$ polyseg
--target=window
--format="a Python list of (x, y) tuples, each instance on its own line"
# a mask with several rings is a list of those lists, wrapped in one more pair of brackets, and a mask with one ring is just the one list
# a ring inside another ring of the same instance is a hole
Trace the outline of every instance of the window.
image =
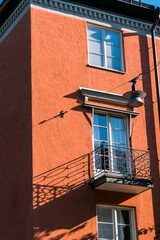
[(125, 117), (108, 114), (94, 113), (93, 120), (93, 135), (94, 139), (95, 159), (95, 169), (98, 169), (105, 170), (111, 173), (124, 174), (129, 174), (131, 168), (129, 158), (130, 160), (130, 155), (129, 157), (130, 152), (128, 148), (127, 125), (127, 120)]
[(122, 44), (122, 37), (121, 32), (108, 30), (109, 29), (104, 29), (91, 26), (88, 26), (88, 46), (89, 60), (89, 64), (96, 66), (102, 67), (113, 70), (124, 71), (123, 63)]
[(134, 235), (135, 229), (134, 210), (130, 208), (125, 208), (102, 206), (97, 206), (97, 214), (98, 234), (98, 240), (135, 240), (135, 233)]

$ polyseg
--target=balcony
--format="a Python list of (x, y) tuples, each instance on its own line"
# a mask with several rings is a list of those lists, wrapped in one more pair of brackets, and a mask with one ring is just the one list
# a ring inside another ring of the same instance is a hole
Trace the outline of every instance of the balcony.
[(105, 190), (109, 191), (122, 192), (134, 194), (138, 194), (149, 189), (153, 187), (153, 181), (150, 174), (150, 158), (149, 151), (137, 150), (138, 149), (125, 148), (117, 146), (112, 146), (104, 144), (98, 148), (91, 153), (91, 172), (90, 181), (91, 185), (94, 189)]

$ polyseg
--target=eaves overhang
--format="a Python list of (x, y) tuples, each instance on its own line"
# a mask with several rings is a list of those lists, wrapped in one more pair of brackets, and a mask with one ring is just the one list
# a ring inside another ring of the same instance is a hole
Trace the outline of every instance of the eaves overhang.
[(137, 0), (98, 0), (100, 1), (94, 0), (70, 0), (69, 2), (79, 3), (80, 4), (90, 7), (105, 11), (109, 11), (117, 14), (124, 15), (122, 16), (133, 18), (139, 20), (146, 21), (151, 23), (155, 22), (156, 18), (155, 7), (152, 5), (151, 5), (136, 1)]
[(22, 0), (5, 0), (1, 3), (0, 8), (0, 28), (3, 24), (12, 13), (16, 8)]
[[(145, 4), (135, 0), (98, 0), (100, 1), (94, 0), (66, 0), (66, 2), (80, 5), (95, 9), (106, 11), (123, 16), (133, 18), (139, 20), (146, 21), (150, 23), (151, 23), (155, 22), (156, 18), (155, 7), (151, 5)], [(22, 1), (23, 0), (4, 0), (0, 6), (0, 28), (3, 24), (16, 8)], [(47, 1), (48, 2), (53, 0), (40, 0), (43, 2)], [(28, 0), (28, 3), (32, 1)]]

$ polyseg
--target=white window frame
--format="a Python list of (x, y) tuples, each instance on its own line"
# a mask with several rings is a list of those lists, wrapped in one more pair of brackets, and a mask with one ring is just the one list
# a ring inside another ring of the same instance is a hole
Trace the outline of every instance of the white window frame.
[[(107, 116), (108, 119), (110, 116), (121, 117), (125, 119), (126, 127), (126, 148), (129, 148), (130, 144), (129, 140), (130, 132), (130, 119), (126, 114), (114, 113), (106, 111), (98, 110), (93, 108), (92, 111), (92, 137), (93, 147), (93, 151), (95, 150), (94, 145), (94, 140), (95, 142), (94, 135), (94, 123), (93, 125), (94, 119), (94, 115), (97, 114), (102, 114)], [(108, 140), (108, 144), (109, 146), (113, 146), (112, 144), (111, 135), (111, 131), (110, 122), (107, 122), (107, 130)], [(128, 159), (127, 165), (129, 170), (128, 174), (132, 175), (131, 174), (131, 170), (132, 171), (130, 164), (130, 159)], [(119, 172), (116, 173), (115, 171), (113, 171), (114, 175), (117, 175), (119, 176), (121, 175), (124, 176)], [(113, 163), (113, 159), (110, 159), (112, 168), (110, 169), (113, 170)], [(96, 169), (97, 170), (95, 165), (94, 163), (94, 169), (96, 173)], [(98, 169), (101, 171), (103, 172), (103, 170)], [(98, 172), (99, 175), (99, 170)]]
[[(109, 240), (105, 238), (98, 238), (98, 223), (104, 223), (102, 222), (98, 222), (98, 215), (97, 211), (98, 207), (108, 208), (112, 209), (112, 213), (113, 229), (113, 240), (119, 240), (118, 235), (118, 229), (117, 214), (117, 210), (127, 210), (131, 212), (130, 220), (130, 224), (129, 224), (131, 232), (131, 240), (137, 240), (136, 222), (136, 215), (135, 208), (130, 207), (116, 206), (105, 205), (97, 204), (96, 207), (96, 211), (97, 227), (97, 240)], [(123, 224), (126, 225), (128, 224)]]
[[(88, 65), (91, 66), (99, 68), (106, 69), (111, 71), (120, 72), (124, 73), (125, 72), (124, 61), (124, 57), (123, 40), (123, 35), (122, 31), (115, 29), (108, 28), (103, 26), (96, 25), (94, 24), (88, 23), (87, 26), (87, 38), (88, 54)], [(116, 33), (119, 33), (120, 39), (120, 56), (121, 66), (121, 70), (119, 70), (112, 68), (108, 68), (107, 65), (107, 59), (105, 43), (104, 38), (104, 32), (105, 30), (108, 31)], [(103, 57), (103, 61), (104, 65), (102, 66), (94, 65), (90, 63), (89, 62), (89, 43), (88, 39), (89, 41), (88, 31), (88, 27), (92, 27), (97, 28), (102, 30), (102, 41)]]
[[(92, 130), (94, 126), (93, 122), (94, 120), (94, 114), (99, 114), (106, 115), (109, 120), (107, 123), (107, 133), (109, 138), (108, 140), (108, 144), (112, 146), (113, 145), (112, 143), (111, 134), (110, 119), (111, 116), (116, 117), (120, 117), (124, 119), (125, 119), (126, 127), (126, 146), (128, 149), (129, 145), (129, 123), (130, 119), (125, 114), (115, 113), (108, 112), (100, 110), (98, 110), (92, 109), (95, 110), (91, 113), (93, 114), (92, 119)], [(93, 133), (93, 144), (94, 142), (94, 131)]]

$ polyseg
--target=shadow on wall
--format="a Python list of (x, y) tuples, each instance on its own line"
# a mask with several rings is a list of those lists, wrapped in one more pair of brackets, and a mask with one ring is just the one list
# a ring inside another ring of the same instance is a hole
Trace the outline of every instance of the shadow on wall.
[(70, 109), (74, 111), (78, 111), (82, 113), (83, 113), (84, 116), (88, 122), (91, 127), (92, 125), (91, 121), (87, 114), (88, 113), (86, 112), (91, 113), (91, 110), (88, 109), (87, 111), (87, 109), (83, 107), (83, 98), (82, 98), (80, 90), (78, 90), (76, 91), (64, 96), (66, 98), (76, 99), (76, 102), (80, 104)]
[(91, 110), (89, 109), (85, 109), (83, 105), (83, 101), (81, 95), (80, 90), (78, 90), (70, 94), (63, 96), (66, 98), (70, 98), (77, 99), (76, 103), (80, 103), (80, 104), (72, 108), (67, 111), (60, 110), (59, 114), (58, 114), (46, 119), (44, 119), (40, 122), (32, 126), (35, 127), (36, 127), (43, 124), (56, 118), (63, 118), (65, 115), (66, 114), (70, 111), (77, 111), (83, 113), (84, 116), (88, 122), (91, 127), (92, 125), (91, 121), (88, 115), (86, 114), (89, 113), (91, 114)]
[[(95, 204), (93, 199), (88, 203), (88, 196), (93, 194), (93, 191), (89, 185), (90, 159), (90, 153), (82, 156), (67, 163), (57, 167), (37, 176), (33, 180), (33, 197), (34, 219), (34, 239), (37, 240), (43, 239), (50, 240), (68, 239), (83, 240), (92, 240), (96, 239), (96, 233), (88, 232), (85, 236), (84, 233), (85, 231), (81, 232), (82, 236), (79, 233), (87, 225), (86, 221), (95, 217), (96, 213)], [(76, 233), (78, 230), (78, 235), (78, 239)], [(76, 235), (76, 238), (73, 237)]]
[[(142, 73), (146, 73), (142, 75), (142, 79), (143, 89), (147, 94), (147, 95), (144, 99), (145, 112), (146, 120), (146, 127), (147, 137), (148, 147), (150, 151), (151, 167), (151, 174), (154, 180), (154, 187), (152, 191), (153, 199), (153, 205), (154, 212), (155, 226), (159, 225), (160, 219), (160, 209), (159, 205), (160, 197), (160, 182), (159, 163), (156, 139), (156, 131), (154, 111), (154, 104), (157, 104), (156, 103), (152, 101), (153, 97), (151, 81), (151, 75), (149, 71), (150, 70), (154, 68), (153, 64), (150, 68), (150, 55), (152, 58), (152, 46), (150, 49), (148, 45), (148, 40), (146, 36), (137, 35), (139, 36), (139, 43), (140, 49), (139, 49), (141, 61)], [(126, 34), (124, 34), (124, 37), (129, 37), (138, 34), (129, 33)], [(138, 72), (137, 75), (139, 74)]]
[[(152, 89), (150, 72), (146, 74), (142, 75), (143, 81), (143, 88), (146, 93), (147, 93), (147, 97), (145, 98), (144, 99), (145, 108), (146, 122), (146, 127), (148, 146), (150, 151), (151, 167), (151, 174), (154, 180), (154, 187), (152, 191), (153, 197), (153, 204), (155, 223), (156, 227), (159, 224), (160, 220), (160, 206), (159, 208), (160, 193), (159, 188), (160, 190), (160, 184), (159, 165), (158, 154), (157, 150), (156, 137), (156, 128), (154, 120), (154, 113), (153, 106), (154, 102), (152, 100)], [(144, 73), (149, 71), (150, 67), (149, 59), (149, 49), (148, 44), (147, 37), (143, 36), (139, 36), (140, 49), (141, 57), (142, 72)], [(151, 52), (153, 50), (151, 49), (150, 49)]]
[(87, 154), (80, 157), (48, 171), (33, 178), (33, 207), (34, 209), (60, 197), (71, 192), (72, 191), (85, 184), (89, 181), (90, 165), (90, 154)]
[(158, 226), (147, 227), (149, 228), (143, 228), (138, 230), (138, 235), (146, 235), (146, 237), (148, 237), (147, 234), (151, 232), (155, 231), (155, 236), (152, 238), (155, 240), (157, 239), (158, 240), (160, 239), (160, 225), (156, 225)]
[[(88, 185), (90, 177), (92, 177), (91, 166), (93, 158), (92, 153), (89, 153), (56, 167), (33, 178), (33, 201), (34, 233), (34, 239), (37, 240), (97, 240), (97, 230), (95, 218), (96, 214), (96, 204), (118, 204), (134, 196), (130, 194), (121, 194), (112, 192), (93, 190), (89, 184)], [(91, 126), (91, 123), (86, 112), (82, 105), (80, 105), (70, 109), (70, 110), (82, 112)], [(78, 103), (80, 100), (80, 92), (76, 90), (76, 92), (63, 97), (78, 99)], [(58, 115), (43, 121), (36, 125), (39, 125), (58, 117), (62, 117), (59, 113)]]
[(57, 167), (37, 176), (33, 180), (33, 205), (34, 209), (33, 213), (34, 217), (34, 240), (67, 240), (96, 240), (97, 238), (96, 234), (97, 230), (95, 223), (96, 210), (96, 204), (118, 204), (123, 202), (127, 199), (131, 198), (135, 195), (129, 194), (120, 194), (117, 192), (112, 192), (97, 190), (93, 190), (88, 183), (91, 172), (91, 153), (89, 153)]
[[(78, 240), (96, 240), (97, 238), (97, 234), (89, 233), (87, 234), (86, 234), (79, 238), (78, 239)], [(59, 234), (55, 237), (50, 237), (46, 239), (53, 240), (59, 240), (63, 238), (65, 239), (65, 238), (70, 236), (70, 233), (62, 233), (64, 234)], [(39, 237), (37, 238), (35, 235), (35, 239), (37, 239), (37, 240), (40, 239)], [(75, 238), (73, 239), (72, 237), (72, 240), (77, 240), (77, 239), (77, 238)], [(43, 237), (46, 235), (41, 235), (41, 238), (42, 240), (42, 236)], [(79, 230), (74, 230), (77, 231)]]

